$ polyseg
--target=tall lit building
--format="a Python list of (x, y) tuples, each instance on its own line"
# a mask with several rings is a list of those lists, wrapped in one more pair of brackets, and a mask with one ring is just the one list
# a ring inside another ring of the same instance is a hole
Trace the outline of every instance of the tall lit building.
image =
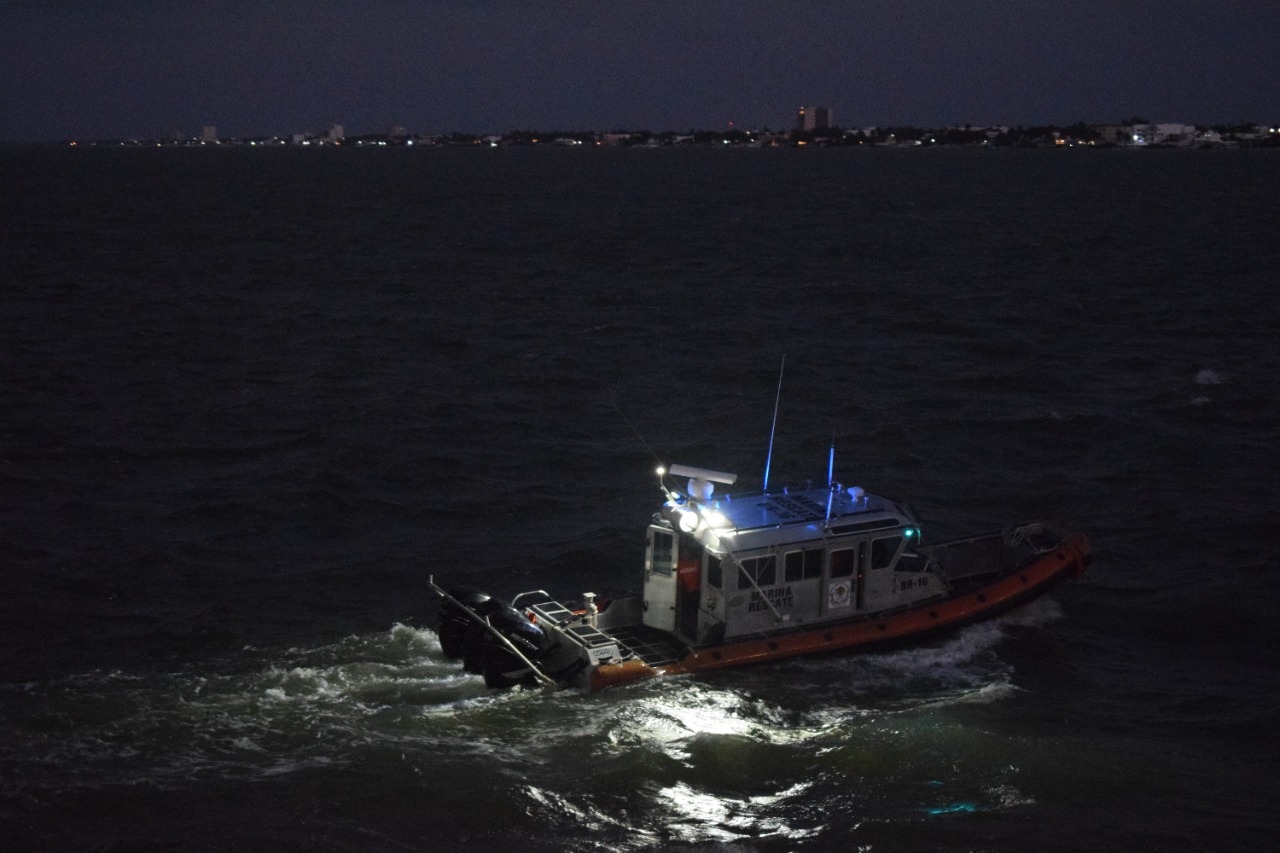
[(200, 138), (202, 142), (209, 143), (216, 143), (218, 139), (217, 129), (216, 126), (203, 126), (202, 133)]
[(809, 131), (817, 129), (826, 129), (834, 126), (831, 109), (825, 106), (819, 106), (807, 107), (803, 106), (798, 109), (796, 117), (796, 130)]

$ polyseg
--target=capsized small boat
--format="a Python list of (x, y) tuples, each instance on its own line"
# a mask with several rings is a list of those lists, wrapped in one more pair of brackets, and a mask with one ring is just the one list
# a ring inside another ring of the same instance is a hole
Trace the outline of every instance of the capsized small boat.
[(641, 594), (604, 602), (589, 592), (565, 603), (542, 590), (523, 592), (506, 602), (469, 587), (442, 588), (432, 576), (429, 583), (442, 600), (437, 633), (444, 653), (496, 689), (518, 685), (575, 686), (592, 690), (662, 675), (690, 674), (818, 654), (853, 651), (917, 641), (1010, 611), (1082, 573), (1091, 561), (1087, 537), (1055, 521), (1035, 520), (979, 535), (927, 545), (919, 519), (906, 504), (831, 481), (823, 487), (716, 496), (716, 485), (734, 486), (735, 474), (681, 465), (657, 469), (664, 502), (647, 527)]

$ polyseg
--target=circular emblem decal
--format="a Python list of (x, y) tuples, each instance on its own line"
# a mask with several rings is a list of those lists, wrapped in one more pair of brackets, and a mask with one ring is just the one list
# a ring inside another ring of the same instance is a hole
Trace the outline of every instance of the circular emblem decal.
[(850, 602), (851, 587), (849, 581), (840, 581), (830, 585), (829, 590), (829, 606), (833, 608), (847, 606)]

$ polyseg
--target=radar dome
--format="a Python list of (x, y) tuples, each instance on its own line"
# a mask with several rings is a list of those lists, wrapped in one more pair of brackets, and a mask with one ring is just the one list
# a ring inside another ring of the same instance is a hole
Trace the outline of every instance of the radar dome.
[(687, 492), (691, 498), (702, 501), (709, 501), (714, 491), (714, 485), (711, 481), (701, 478), (694, 478), (689, 480)]

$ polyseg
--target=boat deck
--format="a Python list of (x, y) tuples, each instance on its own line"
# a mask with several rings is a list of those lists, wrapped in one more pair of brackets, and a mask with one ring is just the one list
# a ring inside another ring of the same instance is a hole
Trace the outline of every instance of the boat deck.
[(627, 626), (609, 628), (608, 633), (647, 664), (654, 667), (676, 662), (687, 646), (665, 632), (640, 624)]
[(568, 626), (567, 623), (582, 620), (581, 616), (557, 601), (549, 600), (532, 605), (530, 609), (542, 622), (563, 626), (574, 642), (586, 648), (605, 646), (615, 641), (626, 651), (630, 651), (652, 667), (676, 662), (687, 646), (669, 634), (638, 622), (633, 624), (609, 627), (602, 630), (583, 623)]

